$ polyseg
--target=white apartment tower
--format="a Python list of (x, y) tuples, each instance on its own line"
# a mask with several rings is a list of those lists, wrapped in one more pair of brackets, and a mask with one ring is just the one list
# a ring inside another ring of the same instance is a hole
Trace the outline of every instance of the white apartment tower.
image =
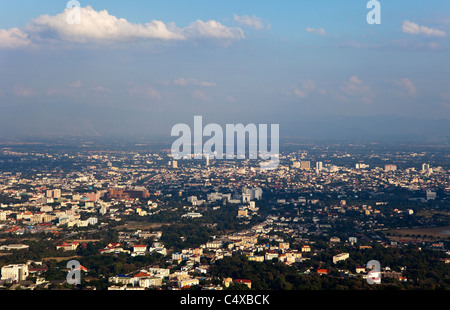
[(316, 162), (316, 169), (317, 171), (321, 171), (323, 168), (323, 163), (321, 162)]

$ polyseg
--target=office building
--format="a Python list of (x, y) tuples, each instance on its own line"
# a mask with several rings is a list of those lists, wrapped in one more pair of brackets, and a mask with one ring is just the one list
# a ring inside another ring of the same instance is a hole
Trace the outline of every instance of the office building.
[(430, 165), (425, 163), (423, 164), (422, 165), (422, 171), (425, 172), (429, 170), (430, 169)]
[(398, 170), (397, 169), (397, 166), (392, 164), (389, 164), (385, 165), (385, 172), (394, 171)]
[(301, 161), (300, 165), (300, 169), (305, 170), (310, 170), (311, 168), (310, 161)]
[(316, 169), (317, 171), (321, 171), (323, 168), (323, 163), (321, 162), (316, 162)]
[(61, 198), (61, 191), (60, 189), (57, 189), (53, 190), (47, 190), (46, 193), (46, 197), (49, 198), (53, 198), (57, 199)]

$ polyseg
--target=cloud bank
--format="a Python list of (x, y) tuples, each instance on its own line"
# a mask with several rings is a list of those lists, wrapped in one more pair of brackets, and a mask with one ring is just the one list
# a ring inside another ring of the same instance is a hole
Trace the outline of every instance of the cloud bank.
[[(215, 20), (202, 21), (197, 20), (183, 28), (177, 27), (175, 23), (165, 23), (156, 19), (144, 24), (130, 22), (123, 18), (119, 18), (111, 14), (106, 10), (97, 11), (90, 6), (81, 8), (66, 9), (61, 13), (54, 16), (48, 15), (42, 15), (30, 21), (24, 29), (12, 28), (8, 30), (0, 29), (0, 47), (15, 48), (26, 46), (33, 43), (62, 42), (85, 43), (115, 43), (148, 40), (179, 41), (211, 39), (229, 41), (245, 39), (244, 31), (238, 27), (229, 27)], [(78, 22), (70, 22), (75, 14), (79, 14)]]
[(402, 31), (405, 33), (416, 35), (424, 35), (430, 37), (442, 37), (446, 36), (446, 32), (443, 31), (438, 29), (430, 28), (425, 26), (421, 26), (415, 23), (405, 20), (402, 25)]
[(0, 48), (13, 48), (26, 46), (30, 44), (31, 42), (29, 39), (27, 34), (21, 30), (17, 28), (12, 28), (8, 30), (4, 29), (0, 29)]

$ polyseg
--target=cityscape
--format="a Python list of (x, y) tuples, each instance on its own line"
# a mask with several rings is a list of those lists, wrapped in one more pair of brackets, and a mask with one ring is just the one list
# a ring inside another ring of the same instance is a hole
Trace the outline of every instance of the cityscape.
[[(438, 301), (450, 288), (450, 3), (446, 0), (368, 0), (352, 1), (194, 0), (142, 1), (74, 0), (0, 1), (0, 291), (5, 298), (35, 306), (36, 301), (53, 301), (56, 295), (90, 304), (86, 296), (94, 297), (93, 303), (123, 301), (132, 304), (176, 306), (262, 306), (303, 305), (306, 301), (361, 306), (396, 303), (403, 308), (420, 300)], [(364, 303), (352, 302), (361, 296)]]
[[(163, 144), (141, 143), (114, 146), (118, 151), (105, 151), (109, 146), (87, 141), (81, 142), (82, 147), (64, 146), (57, 142), (3, 144), (0, 157), (1, 213), (1, 284), (4, 289), (34, 289), (141, 290), (157, 289), (172, 290), (222, 290), (227, 289), (288, 290), (349, 288), (356, 289), (396, 288), (401, 289), (448, 289), (450, 253), (449, 201), (448, 148), (325, 143), (321, 144), (291, 143), (283, 146), (278, 169), (271, 171), (261, 170), (258, 161), (244, 160), (186, 159), (176, 161)], [(367, 263), (372, 260), (380, 261), (381, 284), (375, 286), (369, 285)], [(66, 264), (72, 260), (79, 262), (80, 282), (74, 283), (66, 275), (74, 269)]]

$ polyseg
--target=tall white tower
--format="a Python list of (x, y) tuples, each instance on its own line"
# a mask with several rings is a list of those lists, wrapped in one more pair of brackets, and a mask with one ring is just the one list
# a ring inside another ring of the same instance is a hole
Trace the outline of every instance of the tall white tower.
[(321, 162), (316, 162), (316, 169), (317, 171), (321, 171), (323, 168), (323, 163)]

